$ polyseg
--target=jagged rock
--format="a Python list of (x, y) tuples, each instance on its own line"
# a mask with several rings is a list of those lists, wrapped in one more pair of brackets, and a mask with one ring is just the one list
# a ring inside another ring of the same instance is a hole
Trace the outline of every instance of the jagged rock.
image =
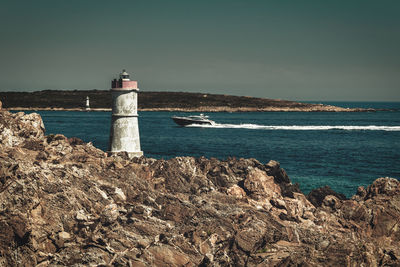
[(332, 210), (333, 211), (335, 211), (341, 207), (342, 203), (340, 200), (340, 199), (333, 195), (326, 195), (321, 204), (321, 206)]
[(204, 158), (180, 157), (169, 160), (159, 160), (142, 157), (130, 159), (123, 153), (109, 157), (102, 151), (79, 139), (56, 135), (45, 136), (43, 124), (38, 115), (11, 114), (0, 110), (0, 266), (228, 266), (400, 266), (400, 181), (389, 178), (381, 178), (365, 189), (361, 187), (355, 196), (348, 200), (328, 188), (319, 189), (306, 196), (293, 184), (278, 162), (272, 161), (265, 165), (254, 159), (242, 159), (230, 158), (224, 161)]
[(400, 187), (399, 186), (400, 182), (396, 179), (392, 178), (379, 178), (373, 182), (373, 184), (368, 187), (366, 193), (366, 199), (373, 198), (380, 195), (394, 196), (399, 195), (400, 191)]
[(118, 206), (115, 204), (110, 204), (106, 206), (102, 212), (101, 217), (103, 223), (107, 224), (111, 224), (117, 220), (119, 215)]
[(236, 197), (241, 199), (242, 198), (246, 196), (246, 192), (241, 187), (237, 185), (234, 185), (229, 188), (228, 188), (227, 192), (228, 194)]
[(5, 111), (0, 111), (0, 145), (8, 146), (8, 147), (21, 145), (23, 143), (28, 140), (31, 142), (42, 140), (44, 136), (44, 125), (40, 115), (36, 113), (26, 114), (22, 112), (17, 113), (13, 114)]
[(245, 224), (244, 229), (239, 230), (235, 237), (235, 241), (238, 247), (246, 253), (254, 252), (261, 246), (264, 241), (264, 236), (268, 230), (268, 226), (266, 222), (259, 220), (255, 218), (252, 218)]
[(115, 189), (115, 193), (114, 191), (116, 198), (120, 201), (126, 201), (126, 196), (122, 190), (120, 188), (116, 187)]
[(328, 186), (327, 186), (316, 189), (313, 189), (307, 196), (307, 198), (314, 206), (319, 207), (323, 202), (326, 196), (332, 195), (341, 200), (345, 200), (346, 199), (345, 195), (338, 193), (333, 190)]
[(273, 177), (274, 177), (274, 182), (278, 184), (281, 189), (281, 192), (282, 196), (287, 197), (293, 198), (294, 197), (294, 193), (301, 193), (300, 186), (296, 183), (297, 184), (292, 184), (285, 170), (281, 168), (279, 162), (272, 160), (265, 164), (261, 169), (265, 170), (267, 174)]
[(355, 196), (353, 197), (355, 198), (359, 199), (357, 200), (363, 199), (365, 198), (367, 193), (364, 187), (363, 186), (359, 186), (357, 189), (357, 192)]
[(272, 160), (265, 165), (267, 174), (274, 177), (276, 182), (279, 183), (291, 183), (287, 174), (284, 170), (280, 168), (280, 163), (276, 161)]
[(72, 236), (68, 233), (63, 231), (59, 233), (58, 234), (59, 239), (65, 240), (69, 240), (71, 237)]
[(260, 198), (265, 198), (270, 199), (281, 195), (281, 191), (279, 186), (274, 182), (274, 176), (268, 176), (265, 172), (258, 169), (252, 169), (248, 174), (244, 182), (244, 189), (248, 192), (249, 196), (257, 199)]
[(80, 210), (76, 212), (76, 219), (79, 221), (88, 221), (88, 217), (83, 210)]

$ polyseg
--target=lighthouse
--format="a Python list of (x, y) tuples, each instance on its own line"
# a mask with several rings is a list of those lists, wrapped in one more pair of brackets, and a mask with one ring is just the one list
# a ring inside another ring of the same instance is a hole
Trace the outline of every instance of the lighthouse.
[(143, 155), (140, 147), (140, 143), (137, 108), (137, 95), (139, 90), (137, 85), (137, 81), (131, 81), (127, 72), (123, 70), (118, 79), (114, 79), (111, 84), (112, 106), (112, 112), (110, 133), (109, 146), (108, 150), (110, 154), (126, 151), (130, 157), (139, 157)]
[(88, 111), (90, 110), (89, 100), (89, 96), (87, 96), (86, 99), (85, 110)]

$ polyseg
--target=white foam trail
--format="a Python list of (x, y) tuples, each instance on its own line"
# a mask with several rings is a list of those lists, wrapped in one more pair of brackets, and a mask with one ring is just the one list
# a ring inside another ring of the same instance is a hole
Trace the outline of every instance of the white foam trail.
[(186, 127), (216, 128), (221, 128), (244, 129), (267, 130), (315, 130), (313, 131), (320, 130), (318, 131), (325, 130), (348, 130), (371, 131), (400, 131), (400, 126), (385, 126), (369, 125), (365, 126), (347, 125), (334, 125), (336, 126), (328, 125), (268, 125), (246, 124), (221, 124), (217, 123), (213, 125), (198, 125), (194, 124)]

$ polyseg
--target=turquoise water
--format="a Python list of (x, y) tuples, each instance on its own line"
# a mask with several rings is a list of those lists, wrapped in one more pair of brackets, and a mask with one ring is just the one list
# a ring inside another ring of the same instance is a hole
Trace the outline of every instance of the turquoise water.
[[(218, 124), (211, 127), (179, 127), (169, 118), (174, 115), (187, 115), (191, 113), (167, 112), (140, 112), (139, 123), (142, 149), (147, 157), (168, 159), (177, 156), (201, 156), (225, 159), (231, 156), (256, 159), (264, 163), (272, 159), (279, 161), (293, 182), (298, 182), (305, 193), (315, 188), (329, 184), (334, 190), (352, 196), (360, 185), (366, 186), (379, 177), (400, 177), (400, 103), (380, 103), (350, 102), (342, 103), (332, 102), (332, 104), (348, 107), (394, 108), (398, 110), (389, 112), (333, 113), (271, 112), (263, 113), (206, 113)], [(75, 136), (92, 143), (103, 151), (107, 149), (111, 112), (79, 112), (57, 111), (41, 111), (47, 133), (61, 133), (69, 137)]]

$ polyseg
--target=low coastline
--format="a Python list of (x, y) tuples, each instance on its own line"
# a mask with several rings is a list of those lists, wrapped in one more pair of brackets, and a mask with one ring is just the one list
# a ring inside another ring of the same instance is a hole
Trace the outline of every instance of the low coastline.
[(49, 107), (11, 107), (9, 108), (3, 108), (3, 110), (14, 111), (74, 111), (89, 112), (93, 111), (94, 112), (107, 112), (111, 111), (111, 108), (92, 108), (89, 110), (87, 110), (83, 108), (69, 108)]
[[(347, 108), (330, 105), (307, 103), (286, 100), (226, 95), (196, 93), (176, 92), (148, 92), (139, 92), (138, 111), (145, 111), (187, 112), (372, 112), (380, 110), (369, 108)], [(12, 111), (32, 111), (36, 110), (71, 111), (86, 111), (85, 106), (86, 97), (90, 97), (90, 111), (111, 111), (111, 101), (110, 92), (105, 90), (76, 90), (72, 91), (48, 90), (43, 91), (27, 92), (0, 92), (0, 98), (3, 103), (3, 108)]]
[[(225, 106), (215, 107), (207, 107), (185, 108), (172, 107), (154, 108), (139, 108), (138, 111), (171, 112), (375, 112), (379, 110), (368, 108), (369, 109), (361, 108), (344, 108), (335, 106), (321, 105), (314, 107), (267, 107), (262, 108), (246, 107), (238, 107), (234, 108)], [(14, 111), (71, 111), (94, 112), (110, 112), (112, 108), (92, 108), (89, 110), (82, 108), (70, 108), (48, 107), (11, 107), (9, 108), (5, 108), (5, 110)]]

